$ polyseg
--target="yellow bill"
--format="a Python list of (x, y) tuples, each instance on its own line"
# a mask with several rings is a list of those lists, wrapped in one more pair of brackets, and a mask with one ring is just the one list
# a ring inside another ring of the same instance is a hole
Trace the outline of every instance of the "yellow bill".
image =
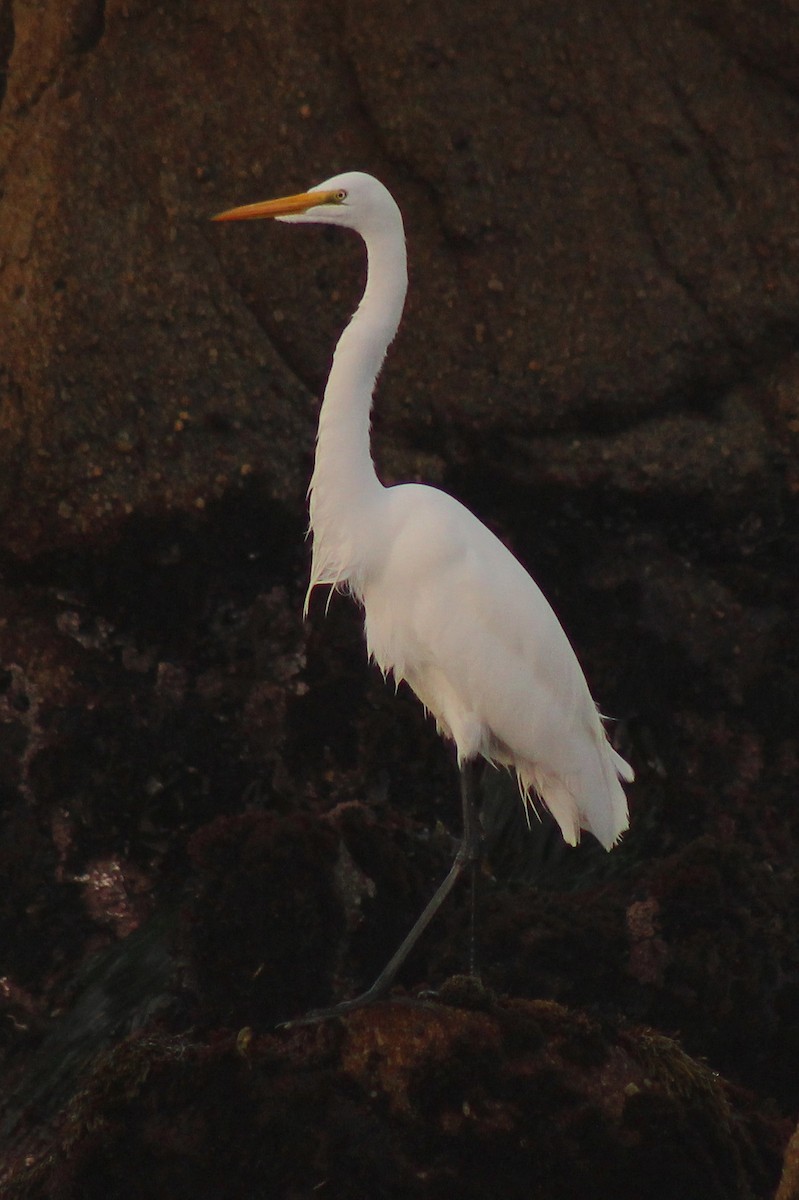
[(341, 193), (333, 190), (307, 192), (287, 197), (264, 201), (236, 207), (215, 215), (211, 219), (218, 222), (225, 221), (263, 219), (303, 213), (316, 206), (340, 202)]

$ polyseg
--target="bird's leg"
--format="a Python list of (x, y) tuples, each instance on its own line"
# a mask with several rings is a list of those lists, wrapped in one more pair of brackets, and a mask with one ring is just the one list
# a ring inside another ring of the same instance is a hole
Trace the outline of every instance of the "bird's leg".
[[(481, 763), (470, 759), (461, 766), (461, 793), (463, 817), (463, 835), (450, 871), (442, 882), (402, 943), (370, 987), (360, 995), (325, 1009), (315, 1010), (299, 1018), (281, 1024), (286, 1028), (317, 1022), (361, 1008), (377, 1000), (387, 992), (405, 961), (441, 907), (467, 865), (472, 872), (472, 885), (474, 889), (474, 873), (481, 856), (482, 832), (476, 801)], [(474, 959), (473, 946), (469, 958)]]
[(461, 767), (461, 788), (464, 834), (462, 843), (465, 847), (470, 876), (469, 945), (468, 958), (468, 972), (470, 976), (477, 978), (476, 933), (476, 903), (477, 875), (482, 855), (483, 833), (477, 803), (479, 784), (483, 763), (479, 760), (469, 760)]

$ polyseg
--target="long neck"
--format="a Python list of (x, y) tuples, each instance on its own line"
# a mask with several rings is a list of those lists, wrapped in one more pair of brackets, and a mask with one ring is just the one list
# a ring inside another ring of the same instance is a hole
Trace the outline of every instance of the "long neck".
[(364, 235), (367, 253), (367, 282), (361, 302), (336, 347), (320, 413), (314, 471), (310, 486), (310, 521), (314, 542), (310, 589), (318, 583), (349, 583), (357, 588), (357, 577), (362, 568), (358, 553), (365, 540), (358, 534), (371, 509), (383, 491), (375, 472), (370, 449), (370, 413), (375, 383), (387, 349), (398, 329), (407, 289), (406, 253), (401, 218), (397, 209), (395, 222), (377, 233)]

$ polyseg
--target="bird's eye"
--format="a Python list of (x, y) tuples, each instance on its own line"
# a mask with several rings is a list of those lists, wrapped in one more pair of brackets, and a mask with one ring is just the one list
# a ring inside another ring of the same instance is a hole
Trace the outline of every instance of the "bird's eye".
[(337, 190), (334, 195), (334, 198), (337, 203), (343, 203), (347, 198), (347, 191), (343, 189)]

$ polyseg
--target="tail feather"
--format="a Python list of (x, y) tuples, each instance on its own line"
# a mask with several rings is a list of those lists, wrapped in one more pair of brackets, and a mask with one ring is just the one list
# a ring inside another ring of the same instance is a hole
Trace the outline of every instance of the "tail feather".
[(632, 768), (603, 738), (587, 748), (580, 770), (567, 779), (545, 771), (530, 761), (515, 764), (521, 793), (526, 807), (535, 809), (534, 797), (538, 798), (552, 814), (560, 827), (564, 840), (571, 845), (578, 844), (583, 829), (592, 833), (608, 851), (617, 843), (629, 824), (627, 800), (620, 781), (630, 782), (634, 775)]
[(631, 765), (624, 759), (611, 747), (609, 747), (612, 762), (617, 774), (619, 778), (628, 783), (633, 781), (635, 777), (635, 772)]
[(574, 797), (570, 790), (556, 777), (544, 774), (532, 764), (525, 763), (516, 765), (516, 771), (522, 797), (528, 814), (531, 808), (535, 813), (535, 798), (539, 799), (549, 811), (558, 823), (565, 841), (572, 846), (577, 845), (580, 839), (580, 822), (578, 808)]

